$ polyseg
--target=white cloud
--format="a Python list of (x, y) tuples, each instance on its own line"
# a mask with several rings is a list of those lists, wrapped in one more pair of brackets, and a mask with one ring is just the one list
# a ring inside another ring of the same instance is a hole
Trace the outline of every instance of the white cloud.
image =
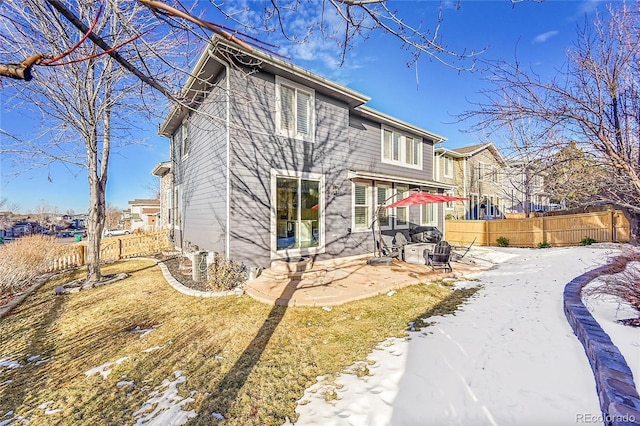
[(533, 39), (532, 43), (535, 44), (539, 43), (543, 43), (547, 41), (551, 38), (559, 34), (559, 31), (555, 30), (551, 31), (548, 31), (544, 33), (538, 35)]

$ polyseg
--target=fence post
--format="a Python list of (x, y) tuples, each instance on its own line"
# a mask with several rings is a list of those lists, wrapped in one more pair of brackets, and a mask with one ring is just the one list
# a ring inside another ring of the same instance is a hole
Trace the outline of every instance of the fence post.
[(117, 248), (116, 259), (119, 260), (122, 258), (122, 240), (123, 239), (119, 238), (116, 240), (118, 241)]
[(78, 247), (77, 251), (78, 253), (78, 266), (81, 266), (85, 264), (85, 248), (86, 246), (82, 244), (81, 243)]

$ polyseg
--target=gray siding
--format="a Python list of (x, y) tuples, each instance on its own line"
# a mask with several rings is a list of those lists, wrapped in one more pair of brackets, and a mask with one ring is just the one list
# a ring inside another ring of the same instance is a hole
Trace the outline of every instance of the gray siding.
[(348, 142), (348, 106), (317, 92), (315, 100), (315, 142), (305, 142), (276, 135), (275, 120), (275, 76), (259, 72), (248, 79), (240, 75), (233, 79), (235, 86), (233, 90), (231, 137), (232, 145), (231, 188), (231, 255), (235, 259), (251, 265), (268, 266), (270, 262), (272, 193), (271, 195), (271, 169), (322, 174), (324, 178), (325, 210), (325, 229), (324, 233), (326, 253), (319, 258), (354, 255), (363, 253), (360, 240), (348, 237), (347, 228), (351, 228), (351, 186), (345, 165), (354, 154)]
[[(421, 170), (414, 169), (397, 165), (382, 163), (381, 158), (382, 125), (381, 124), (356, 115), (352, 115), (349, 120), (349, 143), (355, 155), (351, 156), (348, 163), (348, 167), (353, 170), (385, 174), (423, 180), (433, 180), (433, 142), (423, 138), (422, 151), (423, 156), (422, 161), (423, 166)], [(392, 128), (386, 127), (392, 130), (397, 130)], [(399, 130), (400, 133), (407, 133)]]
[(227, 159), (226, 148), (226, 98), (224, 88), (224, 76), (220, 76), (218, 82), (199, 108), (199, 113), (191, 113), (189, 118), (188, 135), (191, 144), (189, 152), (185, 159), (179, 156), (179, 140), (175, 144), (174, 151), (176, 162), (176, 185), (179, 185), (179, 195), (182, 205), (182, 217), (181, 232), (175, 233), (181, 236), (185, 246), (196, 245), (201, 249), (225, 253), (226, 211), (226, 163)]

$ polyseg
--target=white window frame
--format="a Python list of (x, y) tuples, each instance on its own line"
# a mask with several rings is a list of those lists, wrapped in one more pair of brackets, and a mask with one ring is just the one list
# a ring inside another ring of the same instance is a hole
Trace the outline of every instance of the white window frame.
[[(394, 220), (394, 229), (409, 229), (410, 219), (409, 220), (410, 212), (409, 207), (395, 207), (393, 212)], [(394, 202), (405, 198), (410, 195), (409, 190), (409, 186), (405, 185), (396, 185), (394, 189), (394, 194), (397, 196), (394, 198)], [(406, 213), (405, 217), (406, 223), (403, 225), (398, 223), (398, 217), (397, 213), (398, 209), (405, 209)], [(401, 198), (399, 190), (403, 190), (404, 195)]]
[(182, 159), (186, 159), (188, 156), (190, 151), (191, 145), (189, 137), (189, 131), (188, 120), (186, 117), (181, 124), (180, 141), (180, 150)]
[[(275, 116), (276, 126), (276, 134), (293, 139), (310, 142), (314, 142), (315, 138), (315, 90), (276, 75), (275, 83), (276, 89), (276, 96), (275, 100), (276, 112)], [(287, 129), (282, 129), (282, 117), (281, 90), (282, 86), (295, 90), (293, 118), (294, 126), (293, 130)], [(308, 116), (308, 134), (298, 133), (298, 116), (297, 103), (298, 91), (309, 95)]]
[[(381, 132), (381, 162), (418, 170), (422, 170), (423, 166), (423, 139), (407, 133), (404, 133), (383, 125)], [(417, 146), (417, 165), (412, 162), (414, 161), (408, 162), (407, 155), (407, 150), (406, 143), (408, 138), (413, 140), (412, 146), (414, 151)], [(388, 149), (389, 155), (385, 155), (385, 135), (390, 132), (391, 140), (391, 147)], [(398, 139), (398, 159), (394, 159), (393, 146), (394, 140)]]
[[(325, 245), (325, 209), (326, 205), (325, 200), (325, 178), (324, 174), (300, 172), (285, 170), (271, 169), (271, 209), (270, 228), (271, 234), (270, 255), (271, 259), (276, 259), (286, 257), (310, 255), (325, 253), (326, 250)], [(277, 178), (289, 178), (319, 181), (319, 198), (318, 202), (320, 210), (319, 223), (320, 232), (318, 236), (319, 240), (318, 246), (313, 247), (277, 250), (277, 206), (275, 205), (277, 196)]]
[[(352, 221), (352, 233), (363, 232), (367, 232), (371, 226), (372, 210), (372, 202), (373, 186), (371, 181), (352, 181), (352, 199), (351, 203)], [(355, 191), (356, 186), (366, 186), (366, 204), (357, 206), (367, 206), (367, 212), (366, 225), (357, 225), (355, 221), (356, 196)]]
[[(454, 202), (452, 201), (450, 201), (445, 203), (445, 209), (448, 210), (454, 210)], [(445, 190), (444, 195), (451, 196), (455, 196), (454, 192), (452, 191), (446, 191)]]
[(182, 226), (182, 222), (183, 212), (182, 213), (183, 204), (181, 198), (180, 189), (180, 185), (175, 185), (174, 190), (174, 194), (175, 202), (174, 206), (175, 210), (174, 221), (174, 229), (180, 230)]
[[(420, 205), (420, 222), (421, 226), (437, 226), (438, 222), (438, 215), (439, 213), (437, 207), (437, 203), (432, 203), (430, 204), (424, 204)], [(425, 208), (429, 208), (433, 209), (433, 216), (431, 221), (427, 221), (427, 219), (425, 216)]]
[[(443, 160), (443, 176), (446, 178), (452, 178), (453, 176), (453, 158), (444, 155)], [(449, 169), (447, 173), (447, 168)]]
[[(389, 202), (384, 202), (392, 196), (393, 192), (393, 188), (391, 183), (383, 182), (376, 182), (374, 189), (374, 199), (373, 197), (374, 212), (377, 212), (379, 207), (388, 203)], [(393, 229), (392, 212), (387, 209), (382, 207), (381, 211), (386, 211), (388, 220), (388, 225), (383, 226), (380, 222), (380, 230), (389, 230)], [(378, 188), (385, 188), (385, 200), (379, 200), (378, 195)]]
[(486, 176), (486, 164), (483, 162), (479, 162), (478, 165), (478, 181), (482, 182), (483, 181), (485, 180)]

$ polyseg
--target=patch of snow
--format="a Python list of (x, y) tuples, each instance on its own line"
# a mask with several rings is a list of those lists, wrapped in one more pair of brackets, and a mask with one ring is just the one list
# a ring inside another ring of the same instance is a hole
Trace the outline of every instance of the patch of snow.
[(118, 387), (127, 386), (135, 386), (135, 382), (133, 381), (120, 381), (116, 383), (117, 388)]
[(53, 357), (49, 357), (51, 358), (44, 359), (40, 359), (37, 361), (36, 361), (34, 365), (37, 366), (39, 366), (45, 363), (49, 362), (55, 358)]
[(94, 374), (98, 373), (102, 375), (103, 379), (106, 379), (111, 372), (113, 368), (108, 368), (114, 365), (118, 365), (130, 358), (125, 356), (121, 358), (114, 362), (108, 362), (100, 366), (91, 369), (85, 372), (85, 376), (90, 376)]
[(322, 309), (329, 312), (330, 311), (333, 309), (329, 306), (324, 306)]
[(390, 297), (396, 294), (396, 291), (394, 290), (390, 290), (392, 291), (389, 291), (386, 295)]
[(1, 386), (6, 385), (14, 382), (12, 381), (14, 380), (6, 380), (5, 382), (1, 382), (0, 385)]
[(9, 370), (12, 369), (20, 368), (22, 366), (16, 359), (20, 357), (20, 355), (10, 355), (2, 358), (0, 358), (0, 369), (4, 368)]
[[(481, 289), (452, 315), (430, 317), (431, 326), (408, 334), (411, 339), (387, 339), (370, 353), (366, 366), (369, 373), (361, 376), (347, 373), (358, 369), (356, 365), (334, 378), (322, 378), (305, 392), (296, 409), (300, 417), (295, 426), (324, 424), (342, 425), (493, 424), (525, 425), (534, 424), (575, 424), (579, 413), (601, 414), (594, 378), (584, 349), (566, 320), (563, 309), (564, 286), (574, 278), (602, 264), (616, 248), (595, 246), (544, 249), (488, 248), (471, 249), (472, 257), (493, 264), (495, 268), (464, 277), (478, 279), (471, 284)], [(640, 346), (636, 328), (635, 349)], [(466, 285), (469, 281), (457, 280), (456, 285)]]
[(34, 356), (30, 356), (27, 358), (27, 362), (32, 362), (40, 358), (42, 356), (40, 355), (32, 355)]
[(149, 353), (154, 351), (159, 350), (164, 348), (164, 346), (154, 346), (156, 347), (151, 347), (141, 351), (144, 353)]
[(224, 416), (220, 413), (213, 412), (212, 415), (215, 418), (219, 421), (220, 421), (224, 420)]
[[(136, 420), (135, 426), (151, 425), (154, 426), (162, 426), (167, 425), (178, 426), (186, 423), (189, 419), (198, 416), (194, 410), (183, 411), (183, 406), (194, 401), (193, 397), (183, 398), (178, 394), (178, 385), (186, 382), (187, 378), (182, 375), (182, 371), (179, 370), (174, 372), (175, 381), (166, 379), (149, 394), (150, 398), (143, 405), (140, 410), (136, 411), (133, 415)], [(161, 392), (162, 388), (166, 388), (165, 390)]]
[[(631, 370), (637, 388), (640, 393), (640, 329), (629, 326), (628, 327), (616, 321), (620, 320), (639, 317), (639, 313), (627, 304), (623, 303), (616, 297), (608, 295), (593, 296), (583, 297), (583, 301), (593, 316), (602, 328), (609, 336), (614, 344), (620, 351)], [(593, 281), (584, 288), (589, 289), (602, 283), (598, 281)]]
[(52, 415), (64, 411), (60, 408), (56, 409), (54, 409), (48, 410), (50, 409), (45, 410), (45, 415)]
[(141, 335), (138, 337), (142, 338), (144, 337), (155, 330), (157, 327), (157, 326), (147, 329), (142, 329), (138, 326), (137, 326), (132, 330), (130, 331), (133, 333), (138, 333)]
[(55, 401), (52, 400), (42, 403), (36, 408), (44, 410), (50, 405), (54, 403), (53, 402)]

